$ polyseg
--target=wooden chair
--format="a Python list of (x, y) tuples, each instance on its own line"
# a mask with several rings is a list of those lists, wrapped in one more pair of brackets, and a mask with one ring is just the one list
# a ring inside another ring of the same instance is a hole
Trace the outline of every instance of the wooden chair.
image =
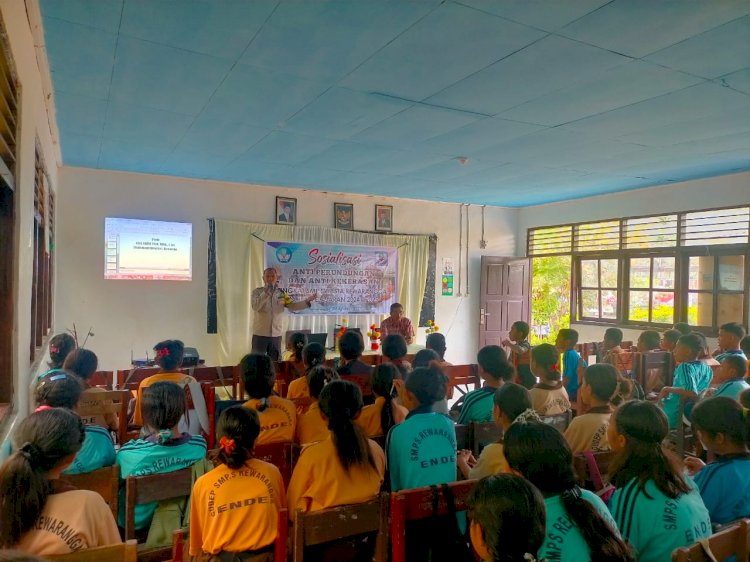
[(108, 390), (113, 390), (114, 375), (114, 371), (96, 371), (87, 381), (90, 386), (94, 386), (104, 388)]
[(137, 562), (138, 557), (137, 550), (137, 544), (135, 540), (129, 540), (124, 543), (106, 546), (91, 548), (65, 554), (57, 555), (46, 555), (45, 559), (62, 562)]
[(467, 449), (472, 449), (473, 445), (473, 440), (471, 432), (472, 428), (471, 424), (455, 424), (456, 440), (456, 445), (458, 450)]
[(137, 390), (141, 382), (146, 378), (155, 374), (159, 371), (159, 367), (139, 367), (137, 368), (125, 369), (117, 370), (116, 375), (117, 385), (117, 389), (122, 390)]
[(472, 438), (471, 447), (473, 453), (476, 458), (480, 455), (482, 450), (489, 444), (496, 443), (502, 438), (503, 432), (494, 422), (489, 422), (481, 423), (472, 421), (471, 426), (470, 434)]
[[(597, 483), (597, 478), (592, 475), (591, 468), (584, 454), (578, 453), (573, 456), (573, 466), (578, 485), (583, 488), (591, 491), (598, 492), (604, 488), (603, 483)], [(610, 463), (616, 454), (611, 451), (592, 453), (602, 479), (607, 475)]]
[(382, 355), (374, 353), (365, 353), (360, 357), (360, 361), (371, 366), (375, 366), (379, 365), (382, 361)]
[(359, 387), (362, 393), (363, 397), (370, 397), (370, 401), (374, 400), (371, 383), (371, 377), (363, 375), (342, 375), (339, 377), (343, 380), (348, 381), (353, 383)]
[(290, 399), (290, 400), (295, 406), (297, 410), (297, 415), (300, 415), (306, 413), (310, 406), (315, 400), (311, 397), (302, 397)]
[(119, 465), (113, 465), (111, 466), (102, 468), (92, 472), (72, 475), (62, 474), (60, 480), (69, 484), (78, 489), (94, 491), (101, 495), (110, 508), (116, 520), (118, 513), (118, 496), (120, 476), (120, 469)]
[(701, 562), (724, 561), (734, 554), (737, 562), (750, 560), (750, 519), (742, 519), (738, 523), (727, 526), (710, 536), (707, 540), (696, 543), (688, 547), (679, 548), (674, 550), (671, 557), (672, 562)]
[(560, 414), (545, 416), (540, 417), (544, 423), (551, 425), (557, 429), (563, 434), (572, 420), (572, 410), (569, 410)]
[[(125, 490), (125, 540), (135, 539), (135, 509), (136, 505), (189, 496), (192, 490), (192, 468), (186, 468), (177, 471), (136, 477), (131, 475), (126, 479)], [(145, 550), (139, 550), (139, 560), (168, 560), (172, 552), (172, 545)]]
[[(449, 399), (453, 398), (454, 390), (458, 390), (462, 394), (466, 394), (469, 385), (473, 385), (475, 389), (480, 388), (481, 381), (478, 375), (477, 365), (473, 364), (459, 365), (448, 366), (441, 368), (448, 379), (447, 383), (446, 398)], [(467, 388), (466, 391), (459, 387), (464, 384)]]
[(650, 385), (649, 381), (657, 378), (663, 383), (662, 386), (670, 386), (673, 380), (674, 364), (672, 352), (654, 351), (648, 352), (636, 353), (633, 360), (633, 372), (634, 378), (642, 387), (646, 394), (655, 390), (654, 385)]
[(599, 344), (595, 342), (591, 342), (587, 343), (581, 343), (576, 345), (575, 349), (588, 364), (592, 363), (590, 359), (591, 357), (595, 358), (594, 364), (595, 363), (600, 361), (599, 352)]
[(256, 445), (254, 451), (254, 457), (258, 459), (272, 464), (278, 468), (282, 476), (285, 486), (288, 486), (296, 460), (299, 455), (295, 453), (295, 448), (300, 446), (290, 442), (280, 442), (260, 445)]
[(118, 420), (117, 439), (117, 443), (122, 446), (127, 440), (128, 412), (128, 406), (132, 395), (129, 391), (123, 390), (113, 390), (101, 392), (90, 393), (83, 396), (79, 405), (78, 413), (82, 418), (86, 418), (94, 416), (112, 414), (117, 415)]
[[(406, 562), (407, 523), (411, 521), (423, 520), (433, 516), (433, 490), (429, 487), (423, 487), (392, 493), (390, 497), (390, 505), (391, 525), (390, 530), (392, 550), (391, 562)], [(476, 482), (475, 480), (466, 480), (448, 484), (454, 498), (456, 512), (466, 511), (467, 507), (467, 499)], [(448, 515), (448, 505), (444, 495), (441, 490), (436, 515)]]
[(216, 388), (223, 388), (232, 387), (230, 392), (232, 399), (236, 399), (236, 394), (237, 390), (234, 383), (234, 370), (238, 367), (234, 366), (197, 366), (181, 370), (187, 374), (194, 377), (199, 383), (207, 383)]
[(298, 510), (295, 515), (292, 560), (296, 562), (302, 562), (304, 558), (305, 548), (328, 543), (337, 543), (353, 537), (373, 533), (375, 541), (375, 562), (387, 562), (389, 494), (383, 493), (365, 503), (342, 506), (309, 513)]

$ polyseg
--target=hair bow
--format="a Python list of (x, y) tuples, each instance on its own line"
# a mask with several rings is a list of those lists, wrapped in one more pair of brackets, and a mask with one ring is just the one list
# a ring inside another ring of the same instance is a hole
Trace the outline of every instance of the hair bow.
[(559, 364), (557, 363), (555, 363), (550, 366), (550, 370), (554, 372), (558, 372), (559, 370)]
[(170, 355), (169, 349), (165, 347), (166, 348), (161, 348), (156, 352), (156, 356), (159, 357), (165, 357)]
[(236, 444), (234, 439), (228, 438), (224, 435), (220, 440), (220, 447), (224, 452), (225, 454), (230, 455), (236, 450)]
[(54, 345), (50, 345), (49, 348), (50, 353), (57, 353), (59, 352), (59, 348), (58, 347)]
[(33, 413), (36, 413), (48, 410), (52, 410), (53, 408), (54, 407), (44, 404), (46, 405), (41, 405), (36, 408)]

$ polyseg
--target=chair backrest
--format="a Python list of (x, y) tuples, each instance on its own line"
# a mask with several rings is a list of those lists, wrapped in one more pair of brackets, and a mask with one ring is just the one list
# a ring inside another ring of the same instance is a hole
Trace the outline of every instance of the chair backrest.
[(382, 355), (373, 353), (365, 353), (360, 357), (360, 361), (371, 366), (375, 366), (379, 365), (382, 361)]
[(572, 420), (572, 410), (568, 410), (560, 414), (550, 415), (541, 417), (542, 421), (547, 424), (551, 425), (557, 429), (563, 434)]
[(472, 449), (472, 428), (471, 424), (455, 424), (456, 440), (456, 445), (458, 450), (467, 449)]
[(122, 390), (113, 390), (93, 393), (88, 393), (83, 396), (79, 405), (78, 413), (83, 418), (101, 415), (114, 414), (118, 416), (117, 444), (123, 445), (127, 439), (128, 411), (128, 406), (132, 395), (130, 391)]
[[(406, 562), (406, 534), (408, 522), (428, 518), (434, 515), (447, 515), (449, 511), (448, 503), (444, 495), (441, 491), (437, 505), (437, 512), (433, 514), (433, 489), (429, 487), (423, 487), (392, 493), (390, 499), (391, 526), (390, 531), (392, 550), (392, 562)], [(477, 480), (465, 480), (448, 484), (453, 496), (456, 512), (466, 511), (468, 507), (467, 503), (468, 497)]]
[[(582, 452), (573, 456), (573, 466), (578, 485), (585, 489), (596, 492), (600, 491), (604, 487), (597, 483), (597, 478), (592, 474), (592, 470), (587, 459)], [(615, 452), (610, 451), (598, 452), (592, 454), (601, 478), (605, 478), (608, 472), (610, 464), (615, 456)]]
[(482, 423), (476, 422), (471, 422), (471, 433), (472, 439), (471, 448), (475, 457), (478, 457), (486, 446), (493, 443), (497, 443), (502, 437), (503, 433), (502, 429), (493, 422), (486, 422)]
[(303, 562), (305, 547), (314, 546), (368, 533), (376, 533), (375, 560), (385, 562), (387, 559), (388, 529), (388, 515), (389, 495), (384, 493), (365, 503), (337, 507), (309, 513), (298, 510), (295, 516), (293, 547), (293, 562)]
[(260, 445), (255, 446), (253, 454), (255, 458), (272, 464), (278, 468), (282, 476), (285, 486), (288, 486), (298, 455), (295, 455), (295, 444), (290, 442), (279, 442)]
[(66, 554), (56, 555), (46, 555), (45, 559), (63, 562), (136, 562), (138, 556), (136, 540), (129, 540), (124, 543), (86, 549)]
[(184, 369), (181, 370), (192, 376), (197, 382), (204, 383), (208, 383), (215, 387), (222, 387), (231, 386), (233, 382), (233, 373), (236, 366), (205, 366), (201, 365)]
[(87, 473), (71, 475), (62, 474), (59, 479), (68, 483), (78, 489), (94, 491), (101, 495), (110, 508), (116, 520), (118, 511), (118, 496), (120, 476), (120, 469), (119, 465), (113, 465)]
[(707, 539), (707, 546), (713, 558), (710, 557), (706, 550), (706, 541), (698, 542), (688, 547), (679, 548), (674, 550), (671, 557), (672, 562), (712, 562), (712, 560), (724, 561), (734, 554), (736, 562), (750, 560), (750, 519), (743, 519), (736, 523), (725, 527)]
[(135, 505), (189, 496), (192, 489), (192, 468), (186, 468), (177, 471), (143, 476), (130, 476), (126, 479), (125, 508), (125, 539), (135, 539)]
[(633, 360), (633, 372), (635, 380), (640, 383), (645, 392), (652, 390), (649, 380), (655, 376), (661, 379), (662, 386), (669, 386), (673, 383), (674, 363), (672, 352), (662, 351), (650, 351), (642, 353), (636, 353)]
[(475, 390), (480, 387), (481, 381), (478, 375), (477, 364), (467, 364), (465, 365), (455, 365), (442, 367), (442, 370), (448, 379), (446, 393), (446, 398), (449, 399), (453, 397), (455, 388), (462, 394), (466, 393), (458, 385), (473, 385)]
[(102, 387), (108, 390), (112, 390), (113, 386), (114, 378), (114, 371), (96, 371), (87, 381), (90, 386)]
[(363, 375), (342, 375), (339, 377), (343, 380), (348, 381), (353, 383), (359, 387), (361, 391), (363, 396), (372, 396), (371, 377)]
[(117, 385), (117, 389), (122, 390), (137, 390), (141, 382), (146, 378), (155, 374), (159, 371), (159, 367), (137, 367), (139, 368), (123, 369), (117, 370), (116, 375)]

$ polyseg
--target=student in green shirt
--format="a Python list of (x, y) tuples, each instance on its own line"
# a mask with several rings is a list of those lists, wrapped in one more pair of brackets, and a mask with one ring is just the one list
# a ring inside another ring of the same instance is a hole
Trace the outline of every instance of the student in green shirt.
[(632, 546), (639, 562), (663, 562), (669, 559), (674, 549), (692, 544), (712, 534), (711, 520), (697, 487), (685, 473), (680, 461), (664, 448), (662, 442), (667, 437), (669, 428), (666, 414), (653, 403), (635, 400), (621, 405), (612, 416), (608, 429), (608, 442), (616, 455), (609, 467), (610, 481), (617, 488), (610, 501), (610, 510), (623, 536)]
[(494, 392), (506, 382), (511, 380), (514, 375), (515, 370), (508, 360), (506, 353), (498, 346), (492, 345), (483, 347), (478, 353), (477, 358), (479, 375), (483, 382), (483, 386), (466, 394), (457, 420), (457, 424), (467, 424), (473, 422), (489, 422), (493, 421), (492, 413), (494, 404)]
[(546, 521), (544, 500), (540, 492), (530, 483), (517, 475), (503, 474), (486, 477), (479, 481), (473, 489), (468, 501), (470, 524), (470, 538), (476, 552), (485, 562), (533, 562), (545, 538), (545, 525)]
[(505, 455), (509, 466), (514, 472), (523, 476), (539, 489), (544, 497), (547, 512), (546, 537), (538, 553), (539, 560), (570, 562), (606, 561), (611, 562), (632, 562), (634, 558), (617, 531), (617, 527), (604, 503), (595, 493), (578, 488), (573, 470), (573, 458), (571, 450), (561, 433), (552, 426), (539, 422), (517, 422), (510, 426), (505, 436)]

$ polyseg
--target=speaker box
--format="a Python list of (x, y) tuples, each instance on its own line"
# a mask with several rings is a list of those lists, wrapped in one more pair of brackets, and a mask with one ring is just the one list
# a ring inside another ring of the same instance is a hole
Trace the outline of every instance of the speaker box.
[(182, 363), (182, 367), (193, 367), (199, 365), (199, 354), (197, 349), (192, 347), (185, 347), (184, 350)]

